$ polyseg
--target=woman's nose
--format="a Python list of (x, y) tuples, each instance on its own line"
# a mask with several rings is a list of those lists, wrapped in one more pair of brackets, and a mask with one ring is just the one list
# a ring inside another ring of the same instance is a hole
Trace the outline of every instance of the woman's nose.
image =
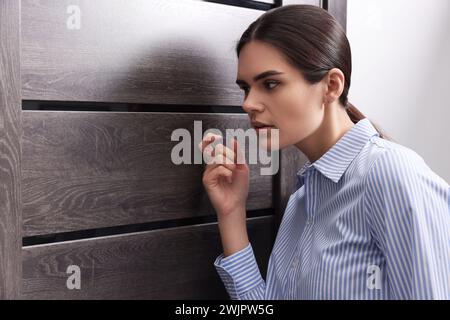
[(249, 114), (251, 114), (257, 112), (262, 112), (264, 109), (264, 107), (262, 103), (257, 101), (254, 99), (249, 99), (249, 97), (246, 97), (248, 98), (244, 100), (242, 107), (245, 112)]

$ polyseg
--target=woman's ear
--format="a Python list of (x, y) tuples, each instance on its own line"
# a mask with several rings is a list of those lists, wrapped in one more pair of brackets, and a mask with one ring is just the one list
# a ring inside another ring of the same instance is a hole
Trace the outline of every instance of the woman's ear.
[(334, 68), (330, 70), (325, 78), (325, 82), (326, 90), (324, 99), (324, 103), (328, 104), (333, 102), (338, 99), (341, 95), (344, 89), (345, 83), (345, 77), (342, 71), (338, 68)]

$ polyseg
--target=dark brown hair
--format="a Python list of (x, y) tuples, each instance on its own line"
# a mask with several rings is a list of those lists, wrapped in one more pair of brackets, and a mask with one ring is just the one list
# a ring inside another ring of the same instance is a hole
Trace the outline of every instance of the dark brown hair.
[[(328, 73), (331, 69), (336, 68), (340, 69), (345, 77), (344, 89), (339, 100), (354, 124), (362, 119), (366, 118), (357, 108), (348, 101), (348, 96), (351, 80), (352, 62), (350, 45), (344, 30), (334, 17), (325, 10), (319, 7), (311, 5), (286, 5), (268, 11), (262, 15), (248, 27), (241, 37), (237, 45), (236, 50), (238, 58), (242, 48), (252, 40), (258, 40), (269, 44), (279, 49), (293, 66), (299, 69), (306, 80), (311, 84), (319, 83)], [(372, 123), (382, 138), (389, 139), (376, 125)]]

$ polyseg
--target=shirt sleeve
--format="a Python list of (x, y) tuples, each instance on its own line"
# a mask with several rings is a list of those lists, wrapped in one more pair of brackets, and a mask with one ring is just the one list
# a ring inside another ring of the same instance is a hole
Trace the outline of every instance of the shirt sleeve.
[(402, 150), (391, 149), (385, 151), (375, 162), (368, 175), (366, 201), (368, 208), (368, 220), (374, 240), (386, 258), (386, 274), (393, 299), (450, 299), (450, 229), (449, 196), (450, 188), (448, 184), (428, 167), (422, 158), (410, 149)]
[(251, 244), (249, 243), (244, 249), (225, 258), (223, 253), (216, 258), (214, 264), (219, 275), (229, 295), (232, 300), (261, 300), (264, 298), (265, 288), (265, 282), (261, 275), (259, 268), (257, 264)]

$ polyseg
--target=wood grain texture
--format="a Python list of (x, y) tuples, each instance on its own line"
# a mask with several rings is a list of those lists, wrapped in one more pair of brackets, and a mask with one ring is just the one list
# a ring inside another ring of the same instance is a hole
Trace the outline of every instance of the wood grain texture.
[(1, 0), (0, 5), (0, 299), (13, 299), (19, 296), (21, 273), (21, 195), (20, 191), (21, 185), (21, 163), (20, 140), (21, 136), (20, 81), (20, 63), (19, 59), (20, 49), (20, 36), (19, 32), (20, 12), (19, 0)]
[[(217, 224), (198, 225), (92, 239), (27, 247), (23, 249), (23, 299), (227, 299), (228, 297), (213, 264), (216, 257), (222, 252)], [(248, 218), (249, 239), (252, 243), (261, 272), (265, 279), (268, 260), (272, 247), (273, 217)], [(76, 265), (80, 267), (81, 288), (69, 290), (66, 283), (69, 276), (66, 272), (69, 265)]]
[[(223, 105), (238, 106), (242, 103), (243, 93), (235, 83), (237, 66), (237, 59), (234, 47), (244, 29), (264, 11), (191, 0), (95, 0), (22, 0), (22, 85), (23, 99), (35, 100), (87, 101), (195, 105)], [(74, 15), (67, 13), (70, 5), (76, 5), (80, 11), (80, 29), (71, 29)]]
[[(242, 103), (243, 95), (235, 83), (237, 68), (235, 45), (246, 28), (265, 11), (192, 0), (95, 0), (22, 0), (22, 90), (24, 99), (33, 100), (86, 101), (180, 104), (185, 105), (226, 105), (237, 106)], [(67, 7), (77, 5), (80, 11), (80, 29), (69, 29), (74, 16)], [(319, 0), (303, 0), (290, 3), (306, 3), (319, 5)]]
[[(171, 159), (172, 148), (180, 142), (171, 140), (172, 131), (179, 128), (187, 129), (194, 140), (194, 121), (202, 121), (202, 134), (208, 129), (214, 128), (226, 135), (225, 129), (241, 128), (245, 130), (249, 128), (248, 116), (241, 114), (202, 114), (93, 112), (23, 111), (24, 134), (23, 139), (23, 235), (28, 236), (166, 220), (212, 215), (216, 214), (211, 205), (202, 184), (204, 166), (200, 164), (187, 164), (175, 165)], [(272, 195), (272, 176), (260, 176), (261, 164), (250, 164), (250, 190), (247, 205), (248, 210), (273, 208)], [(201, 156), (196, 143), (191, 142), (192, 162), (196, 151)]]

